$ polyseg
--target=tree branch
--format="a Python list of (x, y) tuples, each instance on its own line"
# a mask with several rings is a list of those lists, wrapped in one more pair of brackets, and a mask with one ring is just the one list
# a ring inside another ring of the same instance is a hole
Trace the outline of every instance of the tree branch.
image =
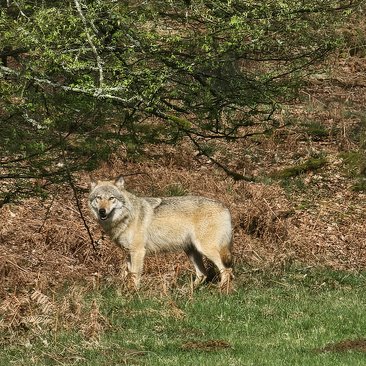
[(234, 171), (233, 171), (215, 159), (206, 152), (201, 147), (198, 143), (190, 134), (186, 132), (187, 135), (193, 144), (196, 146), (200, 153), (208, 158), (217, 166), (222, 169), (225, 173), (236, 181), (245, 180), (243, 181), (253, 182), (257, 179), (253, 176), (249, 176), (243, 175)]
[(88, 42), (91, 47), (92, 51), (94, 54), (99, 72), (99, 88), (103, 87), (104, 80), (103, 69), (103, 62), (100, 56), (99, 55), (97, 50), (94, 44), (91, 36), (89, 32), (89, 29), (87, 21), (82, 11), (81, 6), (78, 0), (74, 0), (74, 2), (80, 17), (83, 23), (85, 28), (85, 32)]
[(108, 88), (100, 89), (102, 88), (94, 89), (86, 89), (75, 87), (66, 86), (52, 81), (51, 80), (39, 78), (34, 76), (30, 76), (22, 75), (21, 73), (7, 67), (0, 65), (0, 71), (7, 75), (15, 76), (21, 79), (28, 80), (32, 81), (38, 84), (43, 85), (50, 86), (54, 88), (64, 90), (62, 91), (77, 93), (86, 95), (100, 99), (104, 99), (116, 101), (122, 104), (127, 107), (131, 107), (133, 101), (140, 101), (140, 98), (136, 96), (129, 99), (122, 98), (115, 95), (109, 94), (109, 92), (122, 91), (124, 88)]

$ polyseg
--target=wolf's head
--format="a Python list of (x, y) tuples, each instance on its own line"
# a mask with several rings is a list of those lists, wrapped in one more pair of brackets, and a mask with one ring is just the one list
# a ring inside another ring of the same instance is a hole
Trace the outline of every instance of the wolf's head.
[(100, 181), (91, 183), (91, 188), (89, 198), (89, 206), (91, 210), (95, 216), (98, 220), (105, 221), (113, 218), (120, 214), (124, 210), (128, 211), (129, 209), (126, 195), (126, 191), (124, 189), (124, 181), (122, 177), (120, 177), (113, 181)]

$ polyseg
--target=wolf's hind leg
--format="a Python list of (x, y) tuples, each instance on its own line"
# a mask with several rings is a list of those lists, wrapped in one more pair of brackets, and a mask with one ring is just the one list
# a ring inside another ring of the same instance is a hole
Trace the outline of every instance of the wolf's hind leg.
[(232, 273), (232, 269), (229, 267), (231, 259), (231, 254), (229, 249), (225, 247), (220, 249), (219, 247), (215, 246), (204, 246), (202, 249), (202, 254), (206, 256), (209, 260), (215, 264), (218, 269), (220, 273), (220, 288), (225, 292), (229, 292), (231, 286), (231, 282), (233, 277)]
[(207, 272), (205, 266), (203, 262), (203, 258), (201, 254), (194, 246), (191, 246), (187, 248), (186, 247), (185, 252), (193, 264), (195, 268), (196, 274), (196, 278), (194, 282), (194, 286), (198, 286), (199, 285), (205, 281), (207, 276)]

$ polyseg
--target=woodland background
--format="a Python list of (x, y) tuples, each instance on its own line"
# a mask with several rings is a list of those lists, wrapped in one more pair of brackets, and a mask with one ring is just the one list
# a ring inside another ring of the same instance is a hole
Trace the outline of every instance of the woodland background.
[[(0, 328), (8, 330), (32, 328), (45, 319), (31, 316), (36, 306), (47, 314), (48, 297), (42, 294), (57, 291), (67, 283), (85, 283), (86, 288), (101, 283), (120, 283), (120, 264), (125, 254), (104, 237), (88, 213), (87, 200), (89, 178), (108, 178), (123, 174), (130, 190), (140, 195), (156, 196), (196, 194), (219, 199), (229, 206), (233, 216), (235, 264), (238, 272), (268, 270), (275, 272), (296, 264), (354, 271), (364, 270), (366, 263), (365, 228), (366, 150), (366, 33), (364, 1), (150, 1), (8, 1), (1, 1), (0, 20), (0, 208), (1, 214), (0, 237), (1, 315)], [(144, 282), (151, 291), (164, 291), (175, 286), (179, 277), (193, 271), (183, 254), (152, 255), (146, 262)]]

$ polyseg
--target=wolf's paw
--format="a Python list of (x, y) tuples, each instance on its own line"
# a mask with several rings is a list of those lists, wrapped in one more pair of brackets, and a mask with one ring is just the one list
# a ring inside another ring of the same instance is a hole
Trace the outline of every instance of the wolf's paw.
[(198, 287), (204, 283), (205, 283), (205, 282), (207, 278), (207, 276), (201, 275), (202, 276), (197, 276), (193, 283), (194, 288)]
[(220, 272), (221, 277), (220, 286), (220, 292), (227, 294), (231, 293), (233, 290), (233, 281), (234, 277), (233, 272), (231, 268), (227, 268)]
[(135, 274), (128, 271), (123, 271), (121, 277), (123, 283), (123, 287), (130, 291), (137, 291), (140, 287), (140, 277)]

